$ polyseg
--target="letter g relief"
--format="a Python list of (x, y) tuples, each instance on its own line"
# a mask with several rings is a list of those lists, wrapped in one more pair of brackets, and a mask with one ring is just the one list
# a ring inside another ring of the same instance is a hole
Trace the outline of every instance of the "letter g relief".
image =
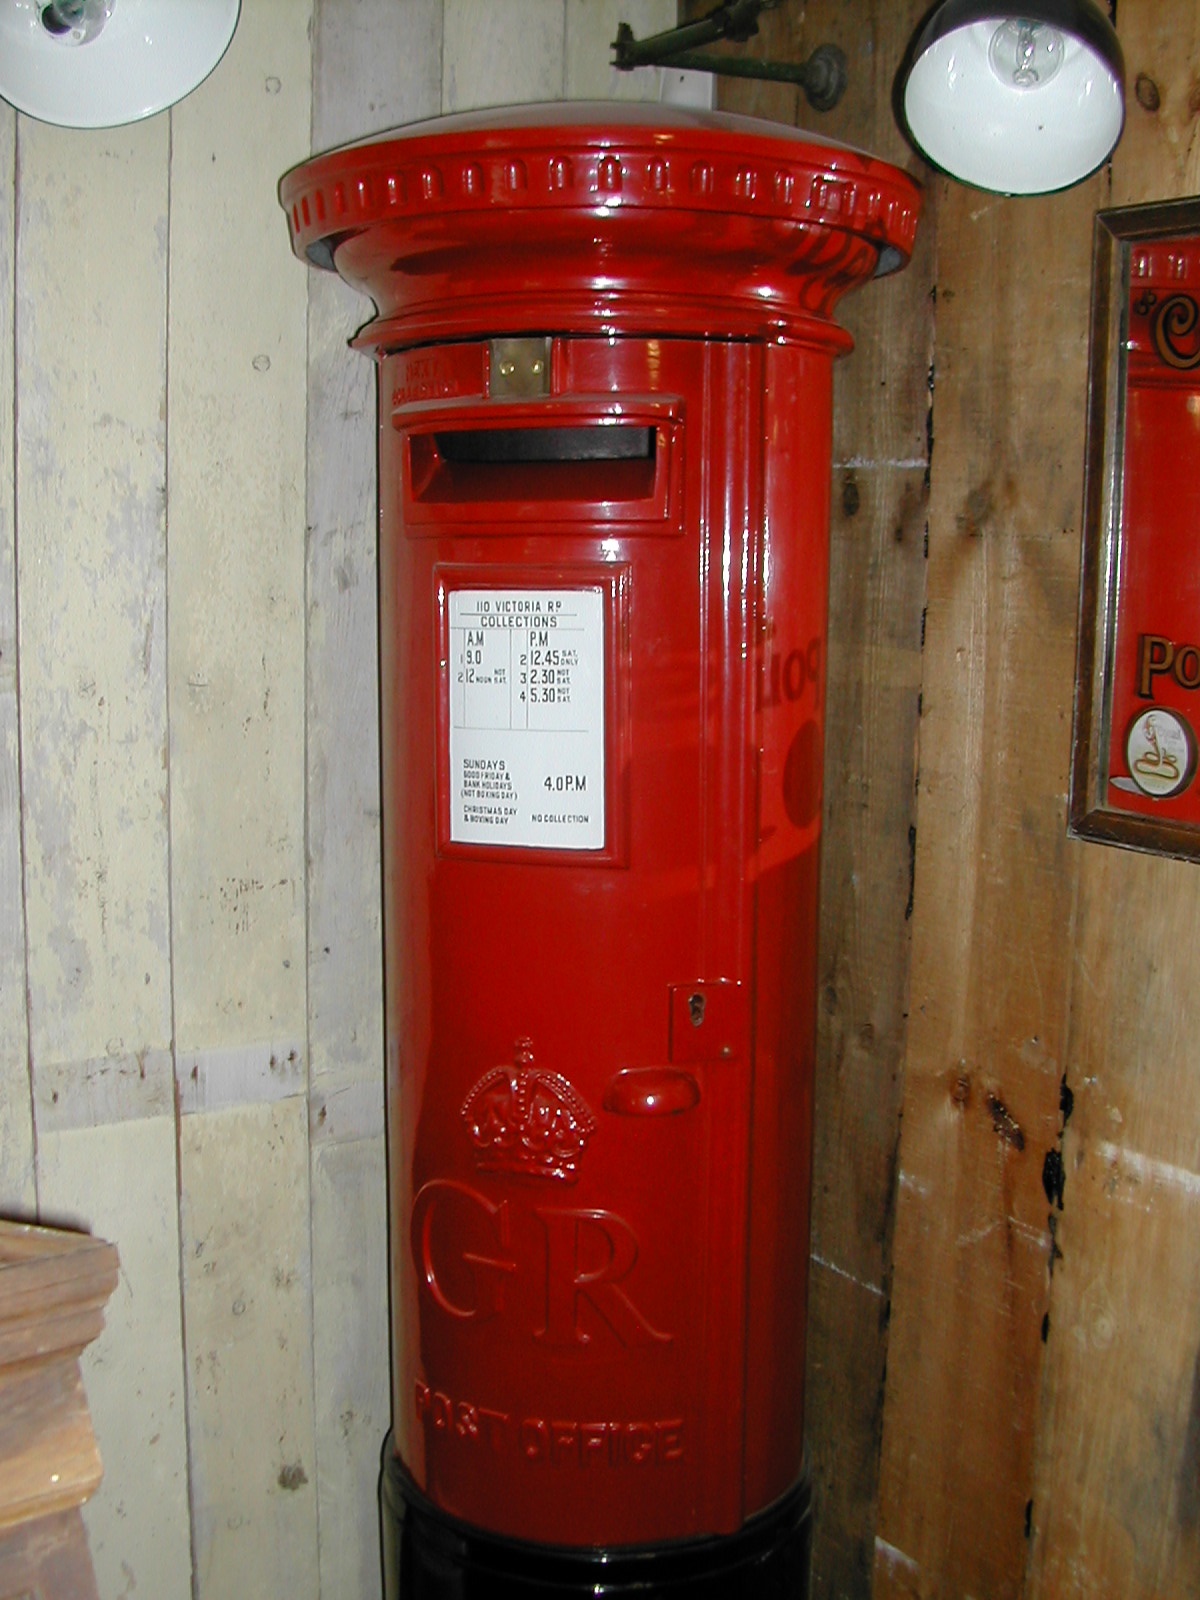
[(503, 1311), (505, 1281), (518, 1267), (506, 1254), (511, 1240), (507, 1201), (494, 1204), (464, 1184), (451, 1180), (433, 1180), (423, 1186), (414, 1202), (411, 1236), (420, 1276), (438, 1307), (460, 1321), (486, 1321)]

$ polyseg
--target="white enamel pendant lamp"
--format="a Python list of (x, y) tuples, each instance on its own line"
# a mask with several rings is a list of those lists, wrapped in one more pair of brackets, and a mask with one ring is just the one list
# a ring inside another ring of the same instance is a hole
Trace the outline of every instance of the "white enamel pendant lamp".
[(223, 56), (237, 25), (240, 0), (0, 0), (0, 95), (19, 110), (42, 121), (76, 128), (98, 128), (139, 121), (179, 101), (208, 76)]

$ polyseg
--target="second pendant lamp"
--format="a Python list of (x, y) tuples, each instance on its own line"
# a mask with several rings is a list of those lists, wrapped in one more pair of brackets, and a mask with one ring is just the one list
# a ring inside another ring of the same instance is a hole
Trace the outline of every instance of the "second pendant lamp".
[(979, 188), (1009, 195), (1046, 193), (1072, 186), (1098, 169), (1113, 152), (1124, 124), (1124, 66), (1119, 42), (1110, 21), (1091, 0), (1019, 0), (1020, 11), (1008, 12), (994, 0), (945, 0), (928, 17), (912, 44), (898, 87), (900, 117), (913, 144), (934, 165), (951, 176)]

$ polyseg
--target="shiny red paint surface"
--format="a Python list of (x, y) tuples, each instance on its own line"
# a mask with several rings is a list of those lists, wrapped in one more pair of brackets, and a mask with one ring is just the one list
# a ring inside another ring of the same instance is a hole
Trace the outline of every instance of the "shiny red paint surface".
[(750, 119), (609, 102), (509, 108), (440, 119), (310, 161), (286, 175), (279, 189), (296, 252), (336, 271), (375, 300), (379, 315), (361, 339), (372, 350), (437, 339), (563, 329), (650, 334), (786, 334), (849, 349), (849, 338), (828, 320), (839, 296), (874, 272), (909, 259), (920, 210), (920, 191), (904, 173), (847, 147), (817, 142), (795, 130)]
[[(395, 1442), (408, 1473), (442, 1510), (497, 1533), (550, 1544), (624, 1546), (732, 1531), (789, 1489), (801, 1472), (833, 357), (849, 342), (827, 310), (890, 247), (907, 255), (920, 202), (914, 185), (889, 167), (779, 131), (631, 112), (589, 109), (562, 127), (519, 114), (500, 130), (454, 124), (324, 158), (284, 182), (297, 251), (319, 250), (318, 193), (338, 270), (373, 294), (381, 314), (360, 341), (380, 353), (381, 637)], [(515, 681), (540, 645), (567, 638), (566, 703), (561, 739), (526, 745), (524, 731), (463, 732), (475, 716), (533, 717)], [(495, 430), (518, 447), (529, 430), (612, 430), (643, 429), (644, 452), (629, 459), (479, 461), (463, 445)], [(550, 337), (548, 395), (498, 400), (490, 337), (532, 331)], [(592, 819), (571, 846), (503, 842), (537, 763), (518, 752), (536, 746), (553, 815)], [(570, 633), (500, 630), (503, 607), (562, 608)], [(490, 739), (517, 773), (464, 765), (453, 741)], [(350, 235), (331, 216), (338, 184), (346, 207), (362, 179), (364, 222)], [(395, 221), (380, 210), (390, 172), (407, 211)], [(478, 812), (494, 813), (485, 842), (462, 836)], [(514, 162), (524, 171), (525, 206), (505, 187)]]
[(1196, 559), (1196, 536), (1200, 521), (1200, 481), (1190, 467), (1200, 435), (1200, 238), (1137, 245), (1132, 251), (1128, 327), (1122, 511), (1106, 804), (1122, 810), (1167, 821), (1200, 823), (1200, 784), (1196, 783), (1200, 703), (1200, 564)]

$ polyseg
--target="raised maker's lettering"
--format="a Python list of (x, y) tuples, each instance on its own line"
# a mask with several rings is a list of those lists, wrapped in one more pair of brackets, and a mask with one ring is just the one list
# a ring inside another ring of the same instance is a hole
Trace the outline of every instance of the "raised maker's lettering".
[(520, 1415), (447, 1394), (418, 1379), (413, 1392), (415, 1416), (428, 1433), (445, 1440), (447, 1446), (473, 1453), (479, 1450), (497, 1458), (513, 1457), (538, 1466), (592, 1470), (669, 1466), (685, 1458), (685, 1423), (681, 1417), (619, 1421)]

